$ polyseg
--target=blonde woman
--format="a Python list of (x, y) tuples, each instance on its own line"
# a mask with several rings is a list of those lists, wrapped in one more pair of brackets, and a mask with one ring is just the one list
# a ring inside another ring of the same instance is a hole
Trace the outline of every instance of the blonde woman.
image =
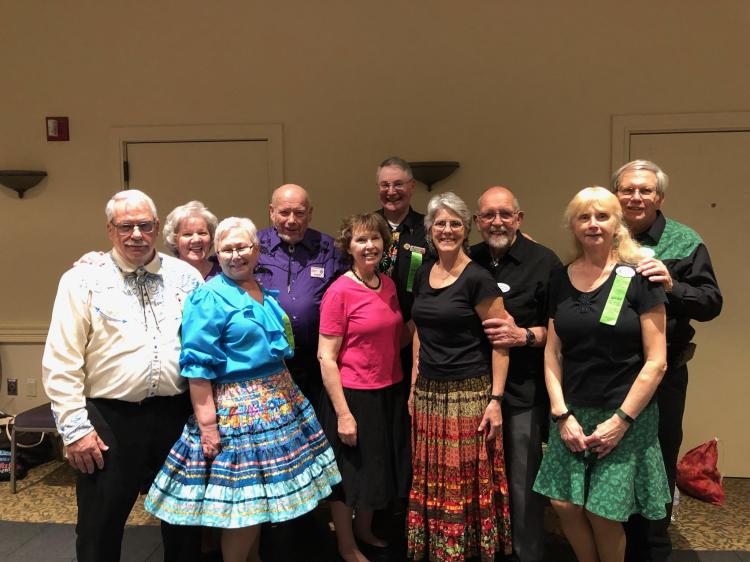
[(620, 562), (624, 560), (625, 538), (622, 523), (636, 512), (649, 519), (663, 519), (670, 496), (658, 440), (658, 408), (652, 398), (666, 368), (665, 309), (666, 296), (662, 288), (636, 273), (635, 266), (641, 258), (640, 250), (625, 227), (618, 198), (601, 186), (581, 190), (566, 207), (565, 220), (576, 245), (576, 258), (550, 280), (550, 316), (545, 354), (545, 378), (551, 405), (551, 422), (549, 444), (533, 489), (549, 498), (561, 521), (563, 529), (580, 562)]

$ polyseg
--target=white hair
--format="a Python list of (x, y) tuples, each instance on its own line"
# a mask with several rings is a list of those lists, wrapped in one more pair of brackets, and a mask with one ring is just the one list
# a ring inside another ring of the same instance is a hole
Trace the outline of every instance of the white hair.
[(129, 200), (146, 202), (153, 216), (154, 220), (158, 219), (157, 209), (152, 199), (148, 195), (141, 191), (136, 189), (131, 189), (115, 193), (105, 206), (105, 214), (108, 222), (113, 222), (114, 214), (116, 204), (120, 202)]
[(237, 229), (243, 231), (249, 235), (249, 237), (254, 244), (258, 244), (257, 229), (253, 221), (247, 218), (233, 217), (228, 217), (219, 222), (215, 232), (214, 241), (215, 250), (219, 252), (219, 245), (223, 238), (227, 235), (229, 231)]
[(205, 221), (212, 241), (214, 237), (218, 222), (217, 217), (207, 209), (201, 201), (194, 200), (177, 207), (168, 214), (164, 227), (164, 240), (166, 245), (172, 252), (175, 256), (178, 255), (176, 241), (180, 226), (182, 221), (194, 217), (201, 218)]

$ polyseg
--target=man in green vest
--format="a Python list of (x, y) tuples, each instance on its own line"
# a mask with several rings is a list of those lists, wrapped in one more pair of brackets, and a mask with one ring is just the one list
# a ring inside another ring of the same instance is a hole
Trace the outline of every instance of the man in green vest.
[[(674, 490), (677, 460), (682, 438), (682, 423), (688, 379), (687, 363), (693, 356), (695, 345), (692, 341), (695, 331), (690, 324), (691, 320), (706, 321), (713, 319), (720, 313), (723, 301), (707, 249), (699, 235), (689, 227), (666, 217), (660, 211), (668, 184), (668, 176), (655, 163), (645, 160), (635, 160), (624, 165), (613, 174), (611, 189), (621, 202), (624, 218), (635, 238), (644, 248), (644, 258), (636, 269), (652, 281), (663, 285), (668, 297), (667, 316), (668, 369), (657, 391), (660, 418), (659, 437), (670, 487)], [(657, 521), (650, 521), (634, 515), (626, 525), (627, 541), (626, 561), (631, 562), (666, 561), (671, 553), (671, 542), (667, 531), (671, 516), (671, 503), (667, 508), (667, 518)]]

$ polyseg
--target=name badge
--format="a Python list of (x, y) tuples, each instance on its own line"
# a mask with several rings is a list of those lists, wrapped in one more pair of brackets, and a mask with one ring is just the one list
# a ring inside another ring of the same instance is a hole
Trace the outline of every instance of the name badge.
[(324, 278), (324, 275), (325, 271), (323, 267), (316, 266), (312, 266), (311, 269), (310, 275), (314, 278), (320, 278), (320, 279)]
[(414, 253), (418, 253), (423, 255), (426, 253), (426, 249), (423, 247), (421, 247), (413, 245), (406, 243), (408, 244), (404, 244), (404, 248), (406, 251), (410, 251)]

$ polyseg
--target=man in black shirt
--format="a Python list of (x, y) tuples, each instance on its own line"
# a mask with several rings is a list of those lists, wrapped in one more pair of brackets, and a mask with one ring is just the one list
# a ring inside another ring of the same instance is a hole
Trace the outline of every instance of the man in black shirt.
[[(668, 177), (655, 163), (644, 160), (636, 160), (621, 167), (613, 176), (611, 190), (620, 200), (625, 220), (636, 239), (645, 248), (648, 255), (638, 266), (637, 270), (651, 281), (663, 284), (668, 300), (666, 307), (667, 319), (668, 369), (657, 391), (659, 410), (659, 438), (670, 488), (674, 490), (677, 460), (682, 439), (682, 419), (684, 411), (688, 377), (687, 363), (692, 357), (695, 347), (691, 340), (695, 332), (690, 324), (690, 320), (707, 321), (717, 317), (722, 307), (722, 298), (707, 249), (700, 237), (694, 230), (663, 215), (660, 211), (668, 184)], [(634, 515), (626, 525), (627, 541), (626, 559), (630, 562), (666, 561), (671, 553), (671, 542), (667, 531), (671, 516), (672, 505), (668, 504), (666, 519), (652, 522)]]
[(548, 425), (549, 404), (544, 379), (544, 362), (543, 353), (547, 330), (547, 292), (550, 273), (562, 265), (554, 252), (522, 235), (519, 229), (523, 220), (523, 212), (512, 192), (503, 187), (490, 187), (479, 199), (475, 223), (484, 240), (471, 248), (471, 258), (491, 272), (503, 293), (504, 305), (509, 314), (507, 319), (485, 320), (485, 330), (493, 345), (510, 348), (510, 363), (502, 407), (504, 432), (504, 446), (510, 496), (513, 560), (520, 562), (538, 562), (543, 560), (544, 540), (543, 518), (544, 498), (531, 489), (541, 461), (541, 444)]
[[(424, 226), (424, 215), (412, 209), (410, 204), (414, 189), (415, 183), (410, 165), (404, 160), (395, 156), (386, 159), (377, 167), (377, 181), (380, 201), (383, 207), (378, 211), (387, 221), (391, 230), (392, 240), (390, 247), (384, 249), (384, 257), (380, 267), (381, 271), (388, 274), (395, 281), (401, 312), (406, 323), (411, 317), (411, 308), (413, 301), (413, 279), (415, 271), (427, 257), (427, 247)], [(407, 377), (411, 374), (405, 370)]]

